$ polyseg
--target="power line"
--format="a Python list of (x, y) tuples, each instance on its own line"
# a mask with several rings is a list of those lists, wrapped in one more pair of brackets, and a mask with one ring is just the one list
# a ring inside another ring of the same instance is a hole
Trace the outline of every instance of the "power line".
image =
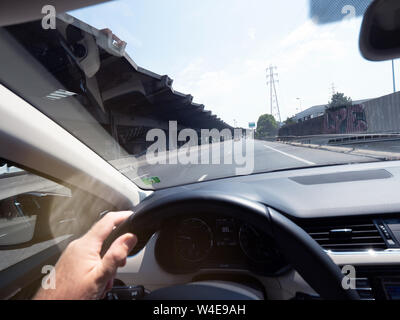
[(280, 124), (282, 122), (281, 117), (278, 99), (276, 87), (276, 83), (279, 83), (278, 77), (278, 73), (276, 72), (277, 68), (276, 66), (270, 66), (270, 67), (266, 69), (267, 75), (267, 84), (270, 88), (270, 114), (272, 115), (279, 120)]

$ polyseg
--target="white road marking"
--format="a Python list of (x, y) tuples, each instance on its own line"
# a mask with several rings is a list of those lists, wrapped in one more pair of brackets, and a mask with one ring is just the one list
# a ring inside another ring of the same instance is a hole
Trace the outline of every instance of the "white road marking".
[(143, 178), (149, 174), (147, 173), (145, 174), (144, 174), (140, 176), (135, 177), (134, 180)]
[(266, 148), (282, 154), (289, 157), (302, 162), (309, 165), (315, 165), (317, 164), (312, 162), (301, 158), (287, 153), (274, 148), (266, 145), (264, 145)]
[(205, 174), (207, 175), (204, 175), (198, 180), (199, 182), (204, 181), (207, 177), (209, 175)]

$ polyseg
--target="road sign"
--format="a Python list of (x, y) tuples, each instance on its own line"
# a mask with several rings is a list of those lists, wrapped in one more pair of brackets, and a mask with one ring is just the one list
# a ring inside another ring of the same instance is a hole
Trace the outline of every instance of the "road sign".
[(256, 123), (254, 122), (250, 122), (249, 124), (249, 128), (252, 129), (254, 129), (256, 127)]

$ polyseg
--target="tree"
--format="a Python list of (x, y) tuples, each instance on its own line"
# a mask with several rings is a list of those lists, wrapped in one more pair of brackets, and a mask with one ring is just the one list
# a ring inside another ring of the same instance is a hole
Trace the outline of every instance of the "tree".
[(255, 136), (258, 139), (264, 139), (270, 137), (276, 136), (278, 131), (278, 124), (273, 116), (269, 114), (264, 114), (259, 117), (257, 124), (257, 128)]
[(328, 109), (333, 109), (338, 108), (347, 107), (352, 105), (352, 100), (350, 97), (346, 97), (343, 93), (335, 92), (337, 93), (333, 94), (331, 100), (328, 105)]
[(284, 121), (284, 124), (287, 125), (295, 124), (296, 122), (294, 119), (294, 117), (288, 117), (287, 120)]

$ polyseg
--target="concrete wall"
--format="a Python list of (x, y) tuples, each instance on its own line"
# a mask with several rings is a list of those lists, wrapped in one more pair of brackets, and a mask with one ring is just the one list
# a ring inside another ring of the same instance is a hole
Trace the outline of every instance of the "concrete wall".
[(370, 100), (359, 105), (355, 105), (345, 108), (338, 108), (334, 110), (327, 110), (323, 116), (292, 125), (282, 127), (279, 132), (279, 136), (302, 136), (324, 134), (358, 134), (362, 133), (366, 134), (371, 133), (400, 133), (400, 91), (396, 93)]
[(367, 133), (374, 133), (387, 132), (396, 133), (400, 132), (400, 92), (399, 92), (385, 96), (363, 103), (365, 110), (367, 122), (368, 126)]

